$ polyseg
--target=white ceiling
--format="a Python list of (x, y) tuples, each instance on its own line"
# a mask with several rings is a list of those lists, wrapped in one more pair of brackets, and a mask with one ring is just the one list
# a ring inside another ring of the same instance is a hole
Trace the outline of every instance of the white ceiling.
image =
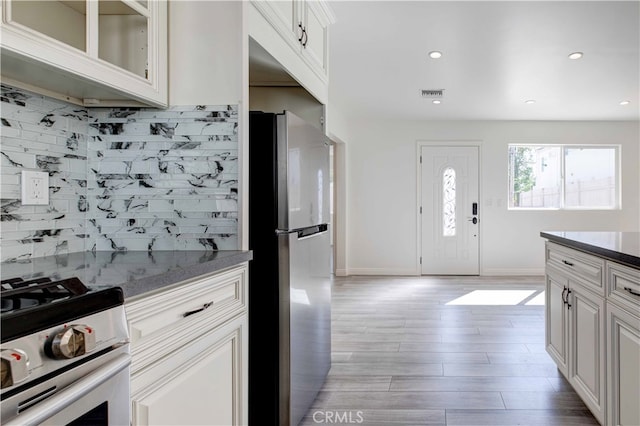
[[(640, 2), (589, 1), (585, 2), (559, 1), (434, 2), (430, 1), (333, 1), (329, 2), (338, 20), (330, 28), (330, 103), (334, 102), (347, 114), (425, 120), (455, 119), (466, 120), (638, 120), (640, 116)], [(442, 104), (438, 105), (420, 97), (420, 89), (444, 89)], [(428, 59), (428, 51), (441, 50), (444, 56), (438, 60)], [(568, 54), (575, 51), (585, 52), (581, 60), (569, 60)], [(623, 100), (632, 101), (629, 106), (618, 105)], [(536, 104), (524, 104), (527, 99), (536, 99)]]

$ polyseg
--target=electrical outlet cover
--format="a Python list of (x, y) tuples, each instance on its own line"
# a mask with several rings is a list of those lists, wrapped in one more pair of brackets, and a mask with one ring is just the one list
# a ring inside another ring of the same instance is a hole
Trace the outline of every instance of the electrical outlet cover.
[(22, 205), (49, 205), (49, 176), (47, 172), (33, 171), (22, 171), (21, 175)]

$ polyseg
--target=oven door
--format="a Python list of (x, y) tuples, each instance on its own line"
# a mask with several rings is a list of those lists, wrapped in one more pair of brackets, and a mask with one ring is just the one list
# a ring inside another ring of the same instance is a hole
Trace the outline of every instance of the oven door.
[(130, 424), (130, 366), (131, 358), (128, 353), (123, 353), (92, 370), (82, 377), (56, 392), (55, 380), (65, 379), (61, 377), (51, 379), (43, 391), (26, 399), (22, 400), (18, 415), (7, 421), (3, 421), (4, 426), (17, 425), (41, 425), (94, 426), (109, 425), (126, 426)]

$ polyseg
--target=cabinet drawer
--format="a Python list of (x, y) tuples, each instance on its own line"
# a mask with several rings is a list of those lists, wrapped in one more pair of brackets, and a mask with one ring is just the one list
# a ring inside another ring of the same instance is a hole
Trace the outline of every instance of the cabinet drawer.
[(579, 251), (549, 242), (546, 242), (546, 263), (567, 274), (573, 278), (579, 278), (581, 282), (591, 290), (603, 296), (604, 296), (603, 278), (604, 264), (604, 260)]
[(154, 340), (160, 335), (168, 334), (176, 336), (182, 328), (192, 328), (199, 323), (206, 321), (208, 327), (212, 327), (246, 308), (245, 290), (246, 286), (246, 266), (231, 269), (225, 272), (200, 277), (179, 283), (152, 295), (125, 304), (128, 324), (131, 337), (132, 351), (144, 341), (149, 339)]
[(612, 301), (628, 309), (634, 314), (640, 316), (640, 270), (632, 268), (612, 262), (607, 262), (607, 297)]

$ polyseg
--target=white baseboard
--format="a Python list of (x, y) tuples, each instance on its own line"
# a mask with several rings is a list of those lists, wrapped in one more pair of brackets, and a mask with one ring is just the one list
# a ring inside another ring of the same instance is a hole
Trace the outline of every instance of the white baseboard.
[(511, 269), (505, 268), (490, 268), (484, 269), (481, 273), (481, 275), (486, 276), (542, 276), (546, 273), (544, 268), (515, 268)]
[[(378, 275), (379, 276), (420, 276), (420, 273), (413, 269), (374, 268), (351, 268), (349, 269), (336, 269), (335, 276), (340, 277), (344, 277), (357, 275), (370, 276)], [(511, 269), (503, 268), (491, 268), (481, 271), (481, 276), (543, 276), (545, 272), (544, 268), (515, 268)]]
[(335, 276), (341, 277), (345, 277), (348, 276), (348, 273), (346, 269), (336, 269), (335, 272)]
[(418, 274), (415, 269), (402, 269), (380, 268), (350, 268), (348, 271), (348, 275), (369, 275), (392, 276), (417, 276)]

